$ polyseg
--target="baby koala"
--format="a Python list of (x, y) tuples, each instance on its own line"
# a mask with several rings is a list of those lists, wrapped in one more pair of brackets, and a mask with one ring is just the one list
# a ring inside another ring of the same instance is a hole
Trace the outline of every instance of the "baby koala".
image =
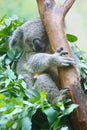
[(20, 58), (17, 63), (17, 73), (22, 75), (24, 77), (25, 81), (27, 84), (28, 88), (34, 88), (38, 90), (40, 93), (42, 90), (46, 90), (47, 94), (47, 98), (50, 103), (54, 104), (56, 103), (64, 97), (67, 90), (68, 89), (61, 90), (57, 89), (61, 86), (59, 86), (58, 75), (57, 67), (68, 67), (74, 64), (75, 63), (74, 59), (66, 56), (67, 53), (61, 48), (57, 50), (54, 54), (51, 54), (50, 51), (51, 50), (48, 38), (45, 30), (40, 18), (36, 18), (34, 19), (29, 21), (25, 23), (21, 26), (16, 29), (13, 34), (9, 44), (10, 49), (16, 49), (20, 48), (23, 52), (21, 57)]

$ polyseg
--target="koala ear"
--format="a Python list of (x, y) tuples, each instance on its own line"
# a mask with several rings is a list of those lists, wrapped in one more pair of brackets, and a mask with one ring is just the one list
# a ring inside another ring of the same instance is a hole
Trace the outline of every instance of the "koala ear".
[(12, 36), (9, 44), (9, 48), (12, 49), (15, 45), (16, 43), (20, 44), (19, 40), (20, 41), (22, 41), (23, 36), (23, 32), (21, 28), (19, 26), (14, 32)]

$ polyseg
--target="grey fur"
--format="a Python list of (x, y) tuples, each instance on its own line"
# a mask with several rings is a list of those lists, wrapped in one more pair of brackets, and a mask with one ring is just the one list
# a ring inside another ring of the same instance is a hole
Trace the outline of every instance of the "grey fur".
[[(64, 56), (62, 56), (66, 53), (62, 50), (57, 52), (53, 54), (48, 54), (46, 49), (49, 45), (49, 42), (43, 25), (40, 19), (41, 18), (36, 18), (32, 20), (25, 23), (17, 29), (16, 30), (13, 34), (10, 43), (10, 48), (14, 50), (14, 46), (19, 47), (23, 50), (23, 54), (19, 60), (17, 64), (17, 73), (22, 75), (24, 78), (27, 84), (28, 88), (36, 88), (38, 91), (45, 90), (47, 91), (47, 97), (49, 101), (49, 102), (53, 103), (57, 102), (60, 98), (59, 93), (59, 88), (58, 90), (59, 85), (58, 78), (57, 67), (67, 67), (75, 63), (75, 62), (72, 58)], [(42, 43), (42, 48), (43, 46), (45, 48), (45, 52), (35, 52), (33, 48), (33, 40), (35, 39), (38, 38), (40, 39)], [(44, 46), (43, 45), (44, 43)], [(63, 94), (62, 95), (63, 97)]]

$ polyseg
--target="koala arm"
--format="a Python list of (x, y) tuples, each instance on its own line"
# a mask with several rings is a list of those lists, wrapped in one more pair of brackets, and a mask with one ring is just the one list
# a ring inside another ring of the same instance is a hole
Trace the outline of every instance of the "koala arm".
[(40, 53), (32, 55), (30, 59), (29, 58), (29, 62), (28, 62), (31, 69), (34, 73), (40, 73), (44, 71), (53, 66), (62, 67), (67, 67), (72, 65), (76, 63), (75, 62), (74, 59), (66, 56), (62, 56), (61, 54), (65, 52), (60, 53), (62, 52), (57, 52), (53, 54)]

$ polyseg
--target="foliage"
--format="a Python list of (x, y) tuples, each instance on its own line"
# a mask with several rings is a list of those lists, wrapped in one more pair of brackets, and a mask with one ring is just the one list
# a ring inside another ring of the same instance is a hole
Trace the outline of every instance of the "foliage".
[(66, 37), (68, 41), (73, 42), (77, 41), (79, 39), (74, 35), (70, 34), (66, 34)]
[[(32, 90), (27, 89), (26, 83), (25, 83), (23, 78), (21, 75), (17, 75), (15, 69), (16, 62), (18, 59), (20, 55), (20, 53), (18, 52), (13, 52), (8, 49), (8, 45), (10, 37), (12, 33), (17, 27), (23, 23), (23, 20), (20, 19), (16, 16), (9, 18), (5, 15), (0, 20), (0, 129), (3, 130), (21, 130), (19, 129), (26, 130), (36, 130), (36, 129), (40, 130), (44, 129), (45, 130), (47, 129), (52, 130), (69, 130), (67, 123), (68, 120), (66, 119), (70, 116), (68, 116), (74, 109), (78, 107), (79, 106), (75, 104), (71, 104), (71, 100), (68, 99), (64, 101), (58, 102), (55, 106), (48, 103), (47, 99), (46, 98), (46, 92), (44, 91), (43, 90), (40, 94), (37, 90), (31, 89)], [(87, 67), (82, 64), (85, 62), (84, 57), (80, 56), (79, 52), (77, 53), (79, 57), (79, 58), (81, 61), (81, 70), (83, 73), (82, 77), (85, 77), (87, 73)], [(70, 39), (69, 36), (71, 37), (72, 36), (68, 35), (68, 39)], [(78, 40), (75, 38), (74, 38), (74, 39)]]
[[(9, 130), (11, 129), (18, 130), (22, 129), (23, 130), (43, 129), (47, 129), (47, 128), (51, 130), (52, 129), (56, 130), (59, 128), (61, 128), (61, 122), (63, 117), (71, 113), (77, 106), (76, 104), (68, 105), (68, 102), (70, 101), (64, 102), (59, 102), (55, 107), (48, 103), (47, 99), (46, 98), (46, 93), (47, 92), (43, 91), (40, 93), (39, 93), (35, 90), (34, 89), (32, 90), (27, 89), (26, 84), (24, 81), (22, 76), (18, 75), (16, 75), (14, 71), (11, 69), (9, 65), (5, 64), (6, 56), (7, 55), (4, 55), (0, 57), (0, 60), (2, 64), (0, 64), (0, 129), (4, 130), (8, 129)], [(44, 124), (39, 124), (40, 121), (44, 122), (42, 123)], [(38, 117), (39, 114), (39, 119)]]
[(81, 84), (87, 96), (87, 58), (85, 58), (85, 56), (83, 55), (85, 55), (84, 51), (80, 50), (76, 44), (73, 42), (76, 42), (78, 38), (76, 36), (69, 34), (67, 35), (66, 35), (68, 40), (72, 43), (71, 46), (73, 54), (77, 57), (75, 57), (77, 61), (77, 67), (81, 70), (79, 72)]
[(9, 18), (5, 15), (0, 19), (0, 54), (6, 53), (8, 49), (8, 45), (7, 44), (9, 43), (10, 37), (12, 33), (17, 27), (23, 23), (23, 20), (22, 19), (18, 20), (20, 19), (15, 15)]

